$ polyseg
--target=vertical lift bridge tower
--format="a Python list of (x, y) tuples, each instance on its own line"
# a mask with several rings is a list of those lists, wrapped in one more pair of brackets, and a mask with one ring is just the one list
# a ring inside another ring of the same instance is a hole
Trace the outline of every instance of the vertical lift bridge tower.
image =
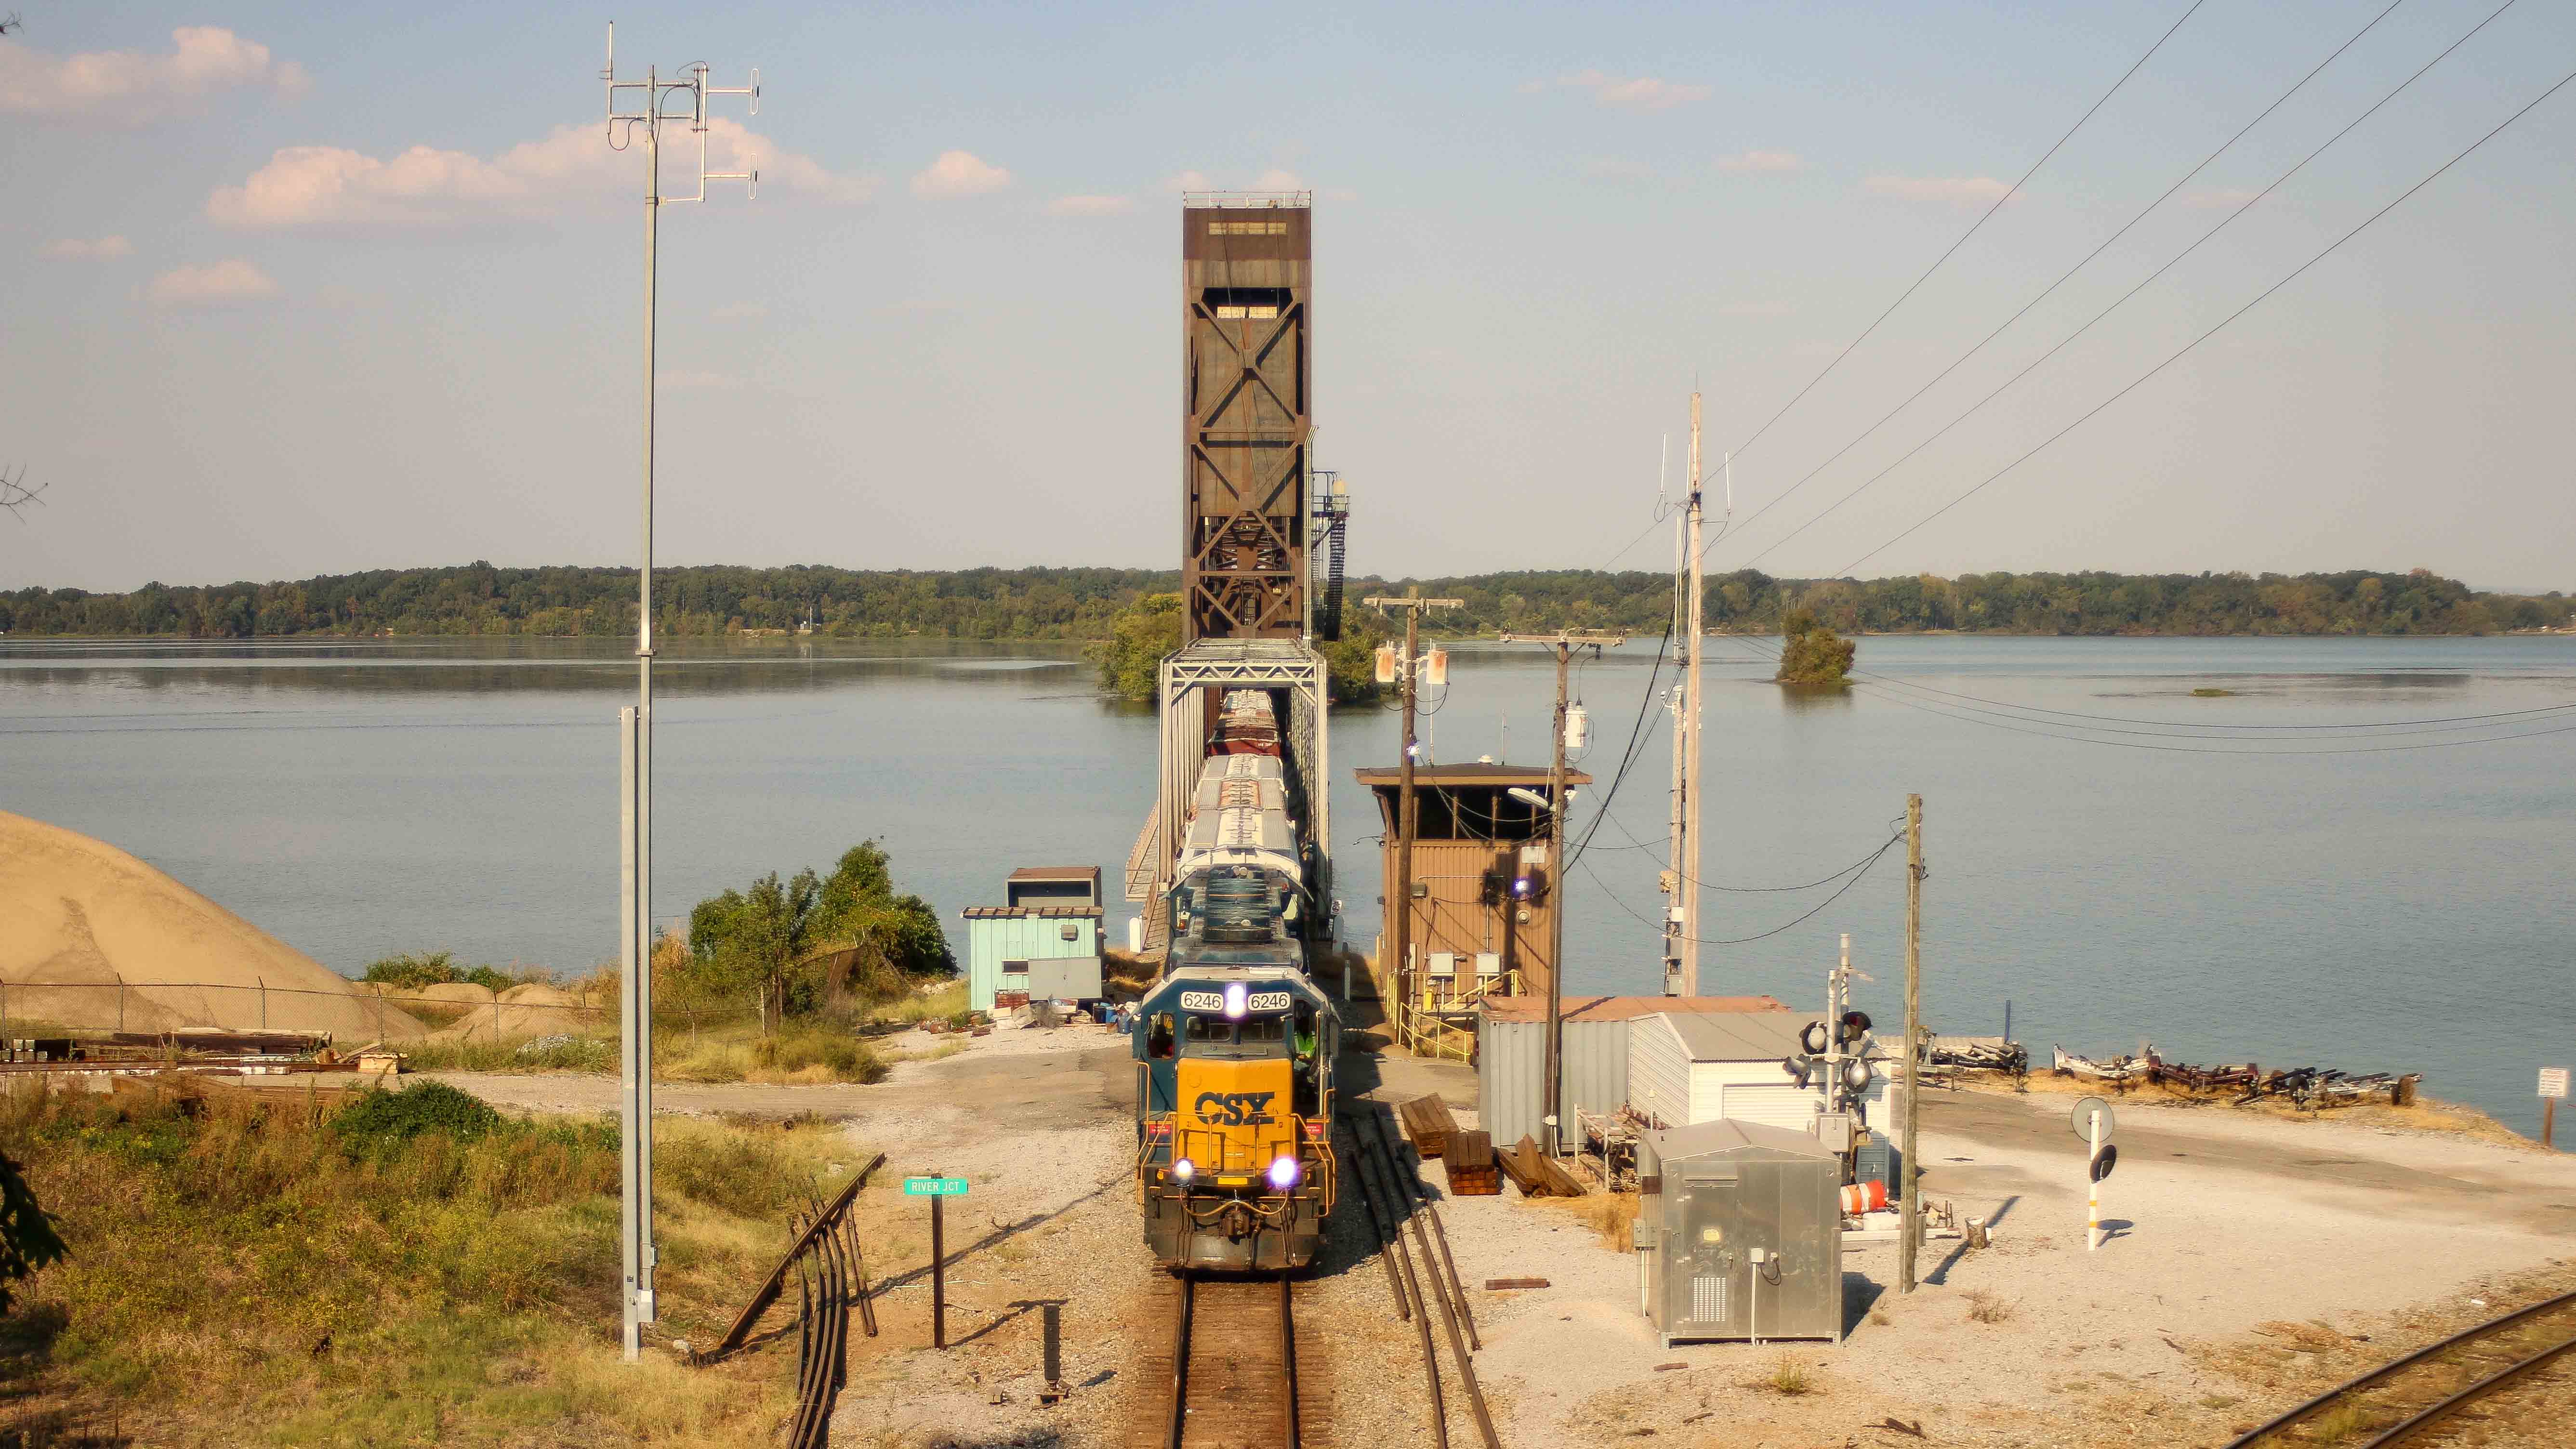
[(1168, 945), (1166, 897), (1189, 803), (1225, 695), (1243, 689), (1267, 695), (1277, 720), (1288, 808), (1304, 846), (1304, 879), (1312, 897), (1298, 912), (1309, 939), (1330, 940), (1332, 926), (1325, 662), (1314, 646), (1339, 637), (1342, 547), (1347, 498), (1329, 474), (1316, 473), (1311, 462), (1311, 193), (1185, 193), (1182, 208), (1182, 647), (1162, 662), (1159, 675), (1160, 759), (1158, 801), (1128, 862), (1127, 898), (1144, 902), (1148, 953)]

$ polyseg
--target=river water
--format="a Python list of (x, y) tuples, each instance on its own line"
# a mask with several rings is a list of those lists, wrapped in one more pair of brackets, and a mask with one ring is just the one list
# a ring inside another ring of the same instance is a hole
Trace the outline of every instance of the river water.
[[(1901, 849), (1852, 882), (1782, 892), (1866, 857), (1891, 836), (1910, 790), (1926, 797), (1925, 1012), (1939, 1031), (2013, 1033), (2036, 1047), (2112, 1055), (2151, 1037), (2167, 1056), (2426, 1072), (2427, 1090), (2532, 1125), (2534, 1067), (2576, 1060), (2570, 832), (2576, 825), (2576, 638), (2089, 640), (1910, 636), (1861, 640), (1862, 689), (1806, 699), (1767, 684), (1774, 641), (1711, 640), (1707, 716), (1706, 937), (1703, 959), (1703, 990), (1770, 993), (1811, 1009), (1843, 931), (1874, 982), (1859, 999), (1883, 1024), (1901, 1020), (1903, 876)], [(634, 682), (620, 647), (583, 641), (0, 642), (0, 806), (117, 843), (339, 970), (414, 949), (570, 970), (613, 956), (617, 899), (615, 714)], [(860, 838), (883, 839), (902, 885), (936, 904), (962, 951), (961, 907), (1000, 901), (1002, 877), (1019, 864), (1099, 864), (1115, 884), (1150, 800), (1153, 717), (1094, 697), (1088, 668), (1053, 646), (778, 641), (677, 648), (658, 670), (656, 905), (664, 918), (763, 871), (823, 865)], [(1568, 889), (1569, 989), (1656, 992), (1669, 718), (1657, 709)], [(1423, 721), (1438, 760), (1545, 760), (1553, 668), (1541, 650), (1482, 644), (1454, 650), (1449, 687)], [(1377, 817), (1350, 768), (1393, 761), (1396, 715), (1372, 706), (1334, 714), (1332, 804), (1345, 938), (1365, 946), (1379, 930)], [(1579, 834), (1626, 752), (1658, 650), (1647, 640), (1576, 671), (1593, 726)]]

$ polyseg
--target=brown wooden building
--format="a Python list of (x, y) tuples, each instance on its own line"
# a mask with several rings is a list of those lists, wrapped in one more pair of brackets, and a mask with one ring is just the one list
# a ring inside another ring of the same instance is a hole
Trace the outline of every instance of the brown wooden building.
[[(1434, 1012), (1463, 997), (1545, 993), (1555, 964), (1550, 956), (1551, 924), (1560, 890), (1548, 831), (1548, 812), (1510, 793), (1515, 787), (1546, 799), (1551, 781), (1548, 767), (1478, 763), (1416, 767), (1417, 836), (1413, 849), (1415, 1005), (1428, 1001)], [(1357, 770), (1357, 778), (1376, 797), (1385, 829), (1382, 877), (1386, 940), (1392, 949), (1397, 903), (1389, 898), (1398, 875), (1400, 769), (1381, 767)], [(1569, 790), (1592, 783), (1589, 775), (1570, 769), (1565, 778)], [(1391, 961), (1382, 970), (1390, 986), (1400, 980)]]

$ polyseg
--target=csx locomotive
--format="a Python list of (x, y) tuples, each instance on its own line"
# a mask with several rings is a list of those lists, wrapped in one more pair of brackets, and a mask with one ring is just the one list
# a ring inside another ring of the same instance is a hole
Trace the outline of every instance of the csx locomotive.
[(1131, 1041), (1138, 1074), (1138, 1185), (1146, 1240), (1161, 1265), (1176, 1269), (1291, 1270), (1313, 1263), (1335, 1195), (1337, 1169), (1330, 1138), (1339, 1019), (1330, 1001), (1309, 979), (1300, 924), (1314, 909), (1305, 892), (1304, 855), (1285, 807), (1283, 775), (1264, 698), (1231, 696), (1202, 766), (1168, 901), (1172, 945), (1161, 977), (1139, 1003)]

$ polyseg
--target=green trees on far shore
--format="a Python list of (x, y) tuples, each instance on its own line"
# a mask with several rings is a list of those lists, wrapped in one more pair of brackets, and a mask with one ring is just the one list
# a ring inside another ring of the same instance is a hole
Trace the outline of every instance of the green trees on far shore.
[[(1804, 607), (1838, 634), (1935, 630), (2049, 635), (2205, 635), (2472, 634), (2567, 625), (2576, 603), (2564, 595), (2477, 594), (2458, 581), (2423, 570), (2290, 575), (2055, 573), (1789, 580), (1746, 569), (1709, 578), (1706, 615), (1714, 630), (1774, 633), (1791, 610)], [(38, 588), (0, 592), (0, 631), (14, 634), (242, 638), (296, 635), (632, 635), (636, 624), (632, 568), (506, 568), (477, 564), (206, 586), (147, 585), (126, 594)], [(1170, 598), (1169, 625), (1154, 604), (1152, 639), (1178, 638), (1176, 570), (1065, 568), (863, 571), (801, 565), (781, 568), (685, 567), (657, 572), (657, 631), (668, 637), (723, 637), (742, 631), (811, 628), (823, 638), (912, 636), (1117, 642), (1120, 616), (1152, 599)], [(1466, 602), (1425, 620), (1425, 632), (1452, 637), (1582, 626), (1657, 634), (1670, 614), (1670, 578), (1660, 572), (1517, 571), (1405, 581)], [(1117, 668), (1131, 679), (1150, 639), (1137, 637)], [(1374, 625), (1366, 609), (1348, 610), (1355, 637)], [(1388, 582), (1363, 577), (1348, 584), (1354, 599)]]

